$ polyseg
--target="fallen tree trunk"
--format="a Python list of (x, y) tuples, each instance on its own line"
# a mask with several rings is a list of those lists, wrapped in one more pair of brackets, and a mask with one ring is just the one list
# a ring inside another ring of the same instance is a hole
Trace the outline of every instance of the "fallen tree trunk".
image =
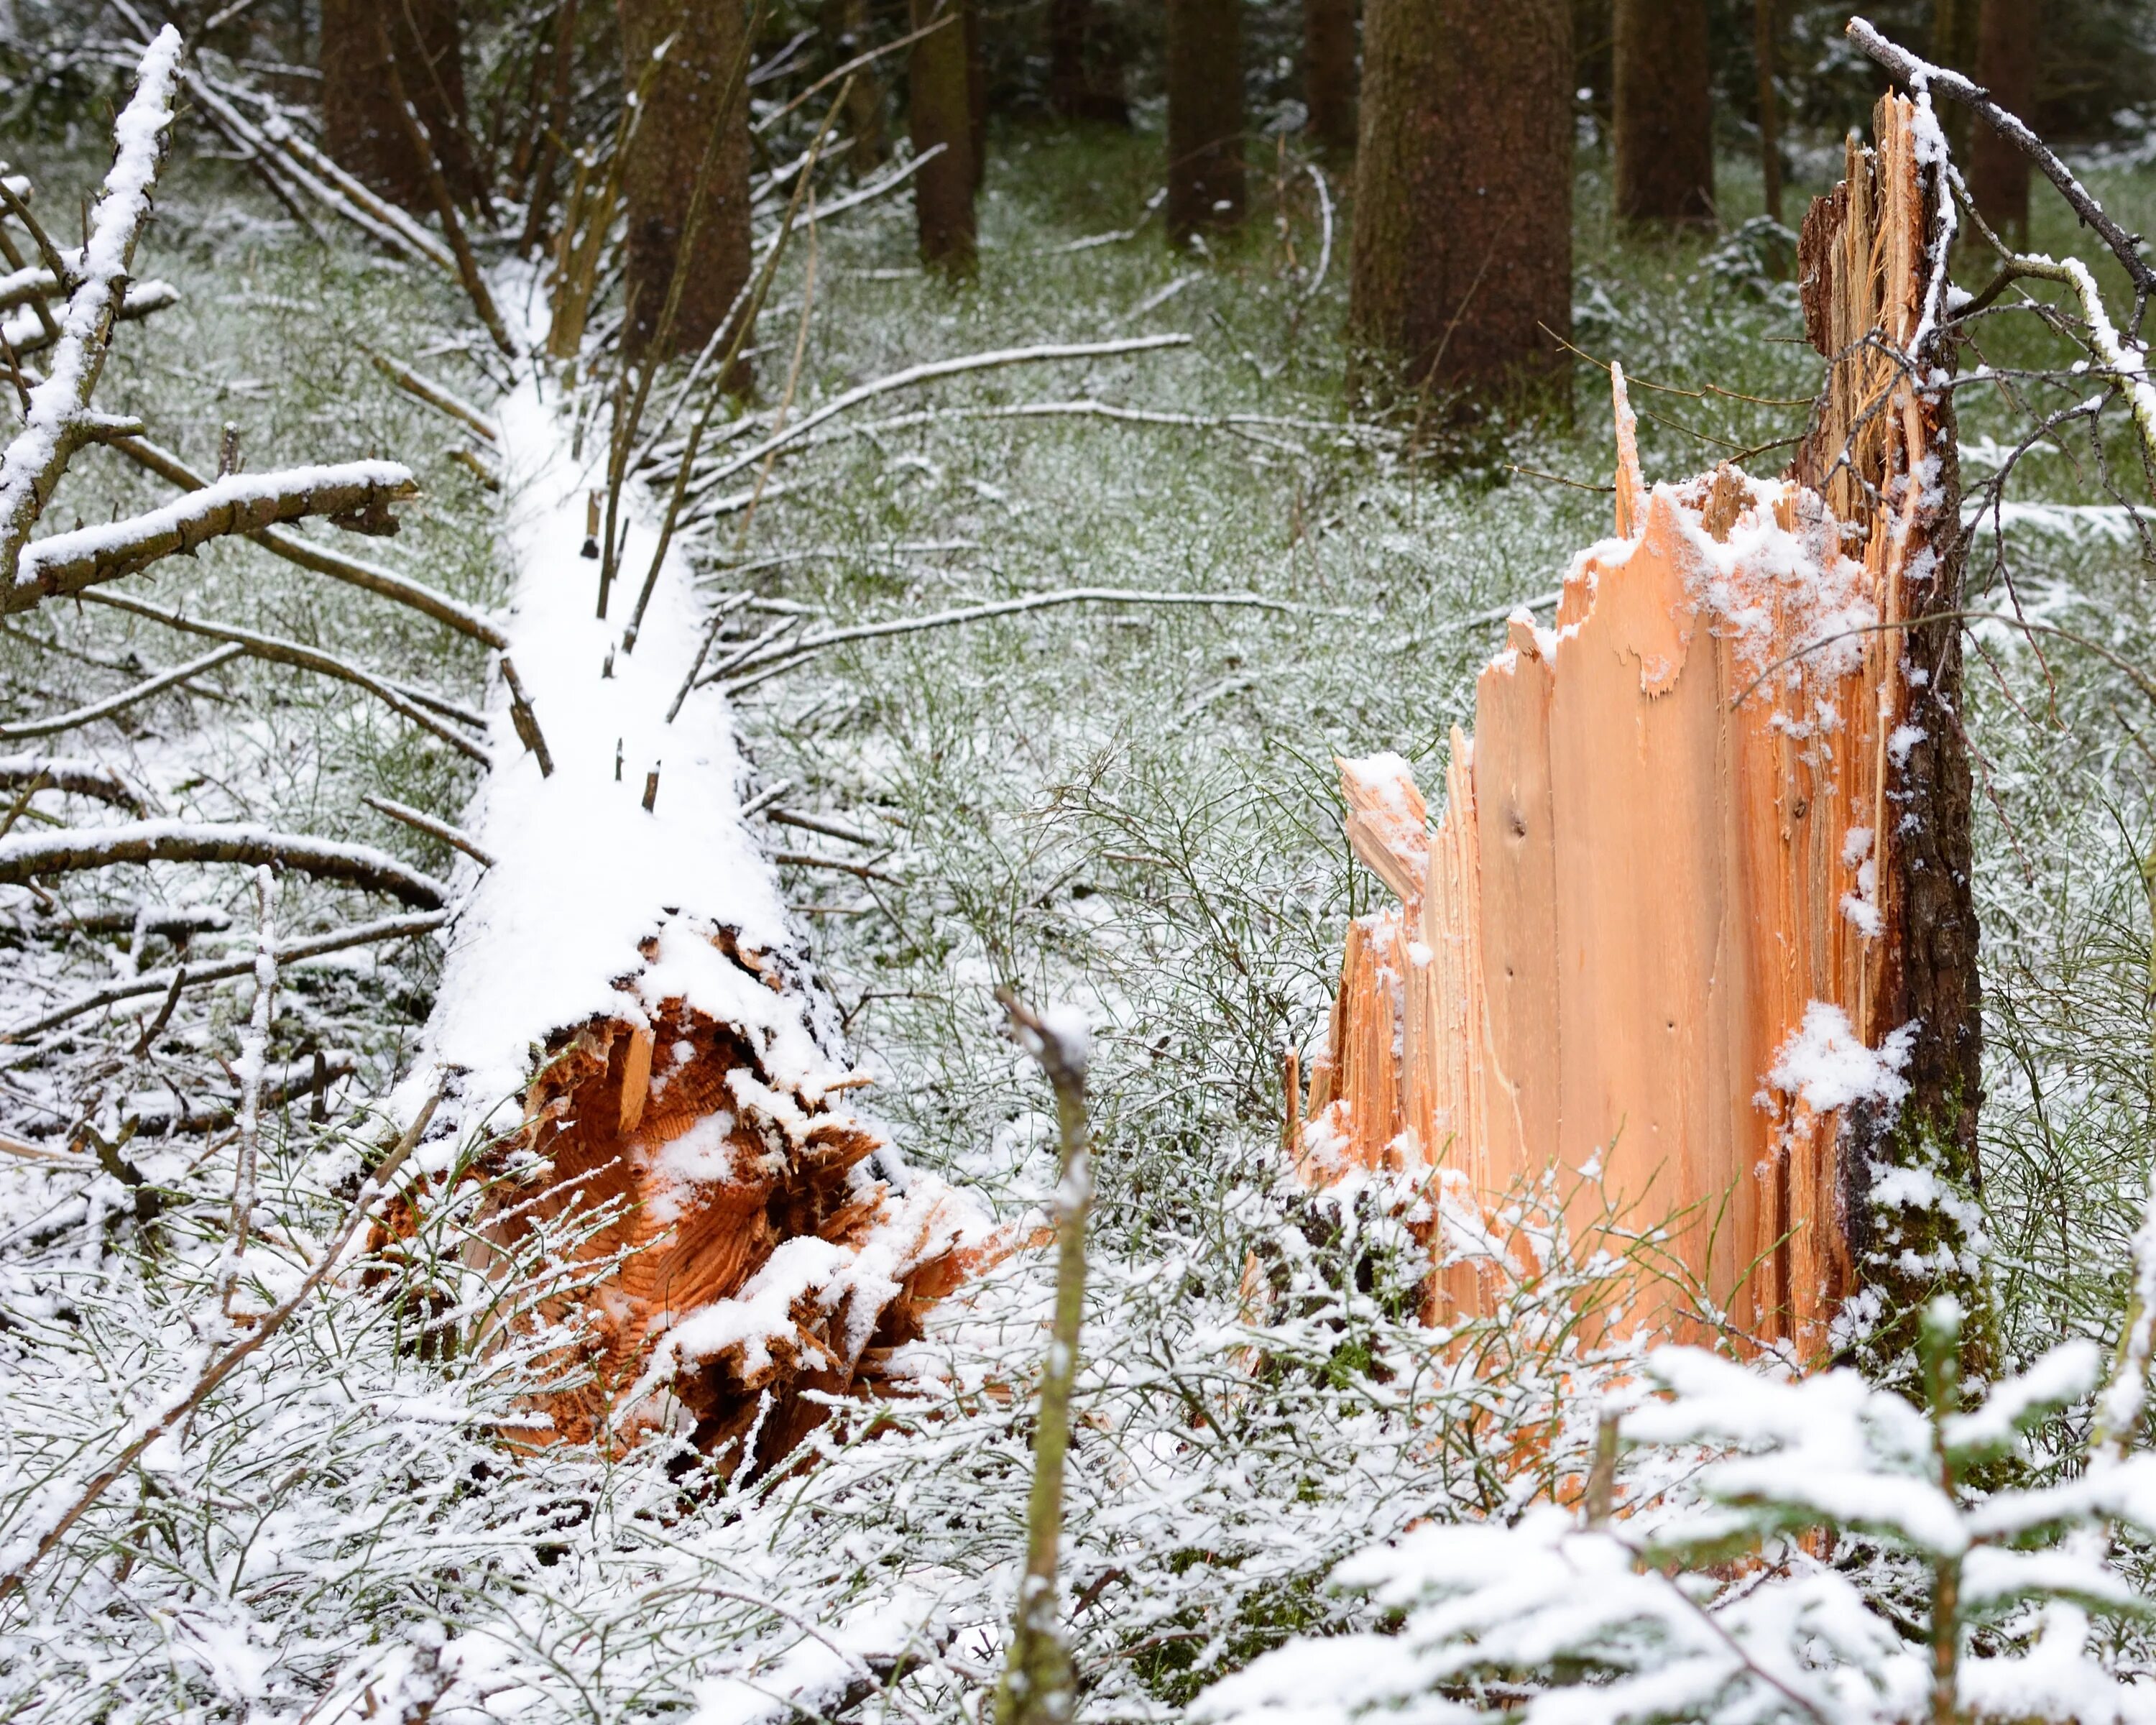
[[(1938, 323), (1949, 240), (1929, 110), (1892, 96), (1880, 104), (1876, 150), (1851, 148), (1847, 180), (1805, 225), (1807, 321), (1831, 369), (1812, 433), (1789, 476), (1756, 480), (1732, 467), (1650, 491), (1640, 474), (1621, 370), (1612, 368), (1619, 434), (1615, 538), (1583, 552), (1566, 578), (1553, 629), (1519, 612), (1478, 684), (1475, 740), (1453, 732), (1444, 809), (1433, 830), (1405, 762), (1393, 756), (1342, 763), (1353, 847), (1402, 902), (1350, 926), (1327, 1050), (1313, 1065), (1306, 1123), (1290, 1122), (1306, 1177), (1326, 1182), (1354, 1168), (1435, 1167), (1491, 1211), (1554, 1171), (1576, 1244), (1588, 1250), (1660, 1236), (1631, 1269), (1630, 1318), (1665, 1334), (1717, 1322), (1812, 1359), (1877, 1323), (1874, 1344), (1893, 1345), (1892, 1318), (1940, 1288), (1977, 1291), (1953, 1194), (1974, 1183), (1975, 932), (1968, 881), (1967, 762), (1958, 727), (1958, 502)], [(1432, 1279), (1431, 1316), (1481, 1298), (1473, 1277)]]
[[(614, 663), (615, 632), (592, 614), (599, 563), (581, 557), (589, 476), (569, 454), (569, 440), (528, 379), (499, 409), (508, 549), (518, 577), (506, 641), (555, 755), (551, 776), (516, 746), (506, 696), (495, 701), (496, 762), (463, 828), (494, 861), (484, 872), (460, 865), (463, 895), (436, 1004), (399, 1105), (413, 1114), (439, 1084), (445, 1096), (414, 1165), (436, 1178), (511, 1177), (490, 1235), (506, 1262), (531, 1230), (585, 1214), (605, 1217), (578, 1248), (599, 1271), (587, 1305), (591, 1378), (540, 1409), (562, 1439), (626, 1441), (656, 1430), (689, 1436), (728, 1469), (771, 1464), (828, 1414), (817, 1394), (846, 1395), (884, 1384), (892, 1350), (915, 1337), (924, 1309), (1002, 1246), (983, 1210), (938, 1180), (906, 1170), (887, 1137), (850, 1102), (865, 1080), (845, 1060), (837, 1018), (789, 919), (774, 870), (742, 820), (731, 713), (720, 691), (696, 692), (669, 718), (704, 629), (679, 551), (660, 562), (638, 654)], [(627, 562), (652, 557), (656, 533), (632, 520)]]

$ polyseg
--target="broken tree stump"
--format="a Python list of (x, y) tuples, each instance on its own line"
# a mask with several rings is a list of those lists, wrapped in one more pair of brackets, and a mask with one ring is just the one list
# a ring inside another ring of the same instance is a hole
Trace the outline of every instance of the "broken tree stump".
[[(1630, 1270), (1631, 1318), (1655, 1333), (1692, 1334), (1701, 1300), (1745, 1337), (1820, 1357), (1846, 1301), (1895, 1276), (1872, 1230), (1874, 1168), (1911, 1164), (1906, 1122), (1928, 1067), (1938, 1105), (1917, 1158), (1953, 1179), (1974, 1179), (1974, 926), (1967, 885), (1967, 762), (1950, 709), (1958, 686), (1958, 566), (1953, 433), (1934, 369), (1950, 219), (1939, 219), (1941, 148), (1928, 109), (1893, 96), (1879, 104), (1876, 149), (1851, 147), (1848, 178), (1805, 224), (1807, 329), (1830, 362), (1829, 387), (1791, 473), (1760, 480), (1729, 465), (1679, 485), (1645, 483), (1620, 367), (1611, 367), (1619, 446), (1615, 536), (1577, 557), (1548, 629), (1522, 611), (1477, 682), (1475, 737), (1453, 731), (1441, 813), (1432, 827), (1406, 763), (1394, 755), (1340, 762), (1352, 846), (1401, 902), (1350, 926), (1327, 1049), (1313, 1063), (1297, 1167), (1320, 1183), (1355, 1169), (1438, 1170), (1490, 1210), (1554, 1172), (1576, 1241), (1589, 1249), (1656, 1232), (1676, 1273)], [(1430, 1315), (1476, 1303), (1474, 1280), (1433, 1279)]]

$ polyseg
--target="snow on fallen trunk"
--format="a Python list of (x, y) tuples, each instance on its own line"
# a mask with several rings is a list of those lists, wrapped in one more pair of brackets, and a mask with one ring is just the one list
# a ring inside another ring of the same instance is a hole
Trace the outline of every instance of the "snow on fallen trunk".
[[(619, 624), (594, 616), (599, 564), (581, 556), (590, 470), (572, 459), (567, 434), (528, 379), (499, 406), (506, 552), (516, 573), (506, 653), (544, 730), (552, 773), (520, 745), (506, 689), (495, 701), (495, 761), (465, 824), (493, 866), (460, 865), (461, 901), (434, 1009), (399, 1104), (408, 1118), (439, 1083), (445, 1098), (417, 1164), (439, 1179), (475, 1134), (488, 1141), (475, 1172), (516, 1175), (516, 1211), (494, 1224), (497, 1245), (580, 1207), (619, 1206), (583, 1249), (594, 1260), (627, 1254), (589, 1297), (595, 1376), (546, 1409), (563, 1437), (632, 1437), (656, 1427), (681, 1432), (731, 1465), (775, 1461), (824, 1415), (803, 1391), (844, 1394), (878, 1384), (892, 1348), (913, 1338), (922, 1311), (997, 1248), (981, 1207), (936, 1179), (906, 1169), (886, 1135), (850, 1101), (864, 1079), (849, 1066), (834, 1009), (814, 977), (770, 865), (742, 822), (732, 712), (718, 691), (698, 691), (666, 722), (704, 627), (679, 552), (666, 558), (633, 657), (618, 653)], [(647, 567), (656, 534), (632, 520), (622, 567)]]

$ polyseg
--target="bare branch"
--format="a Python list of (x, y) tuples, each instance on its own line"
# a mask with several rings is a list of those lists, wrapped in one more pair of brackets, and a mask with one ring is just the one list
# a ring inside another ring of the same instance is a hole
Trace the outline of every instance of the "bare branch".
[(865, 382), (822, 404), (783, 430), (696, 475), (688, 488), (690, 495), (700, 495), (735, 474), (757, 464), (773, 450), (798, 440), (834, 417), (877, 396), (952, 376), (1015, 365), (1112, 357), (1191, 346), (1194, 337), (1185, 333), (1169, 333), (1105, 341), (1045, 345), (967, 355), (916, 366)]
[[(1252, 593), (1219, 594), (1081, 587), (920, 615), (833, 629), (780, 645), (727, 668), (744, 675), (781, 661), (789, 661), (843, 643), (903, 634), (1074, 603), (1137, 603), (1169, 606), (1214, 606), (1256, 608), (1294, 614), (1306, 608)], [(703, 681), (716, 680), (721, 672), (707, 673)]]
[[(315, 648), (235, 626), (198, 620), (116, 594), (91, 592), (82, 596), (89, 601), (121, 609), (182, 632), (236, 644), (236, 649), (259, 659), (315, 672), (363, 688), (404, 717), (483, 765), (492, 765), (492, 756), (480, 742), (434, 716), (403, 691), (371, 672)], [(449, 703), (442, 703), (484, 730), (484, 716), (468, 713)], [(5, 726), (0, 726), (0, 737), (9, 734)]]
[[(175, 987), (192, 988), (249, 974), (256, 961), (252, 953), (244, 957), (206, 963), (197, 963), (138, 975), (76, 997), (36, 1018), (0, 1032), (0, 1044), (16, 1043), (90, 1012), (131, 999), (160, 993)], [(281, 967), (348, 948), (419, 936), (436, 930), (448, 922), (449, 911), (438, 911), (419, 915), (384, 919), (285, 943), (277, 948), (277, 961)]]
[(164, 671), (128, 690), (91, 705), (39, 719), (0, 724), (0, 740), (21, 740), (59, 733), (110, 716), (240, 655), (244, 649), (238, 645), (226, 645), (186, 664)]
[(401, 802), (368, 793), (361, 799), (368, 806), (386, 815), (448, 844), (477, 861), (483, 867), (493, 867), (495, 859), (462, 830)]
[(301, 834), (282, 833), (258, 824), (150, 820), (110, 827), (77, 829), (0, 839), (0, 884), (22, 884), (42, 875), (157, 861), (258, 865), (274, 862), (311, 875), (386, 893), (408, 905), (432, 910), (448, 905), (449, 888), (378, 850)]
[(330, 466), (302, 467), (271, 474), (228, 475), (173, 503), (126, 521), (48, 536), (20, 551), (13, 578), (0, 598), (0, 615), (32, 609), (46, 599), (125, 577), (170, 554), (190, 552), (214, 537), (255, 532), (271, 525), (320, 515), (364, 532), (395, 528), (386, 506), (415, 495), (418, 488), (408, 470), (393, 462), (357, 462)]

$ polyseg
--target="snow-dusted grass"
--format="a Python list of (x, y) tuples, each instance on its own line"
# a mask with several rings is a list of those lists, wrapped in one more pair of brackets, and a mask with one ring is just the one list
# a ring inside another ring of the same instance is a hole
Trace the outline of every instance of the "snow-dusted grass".
[[(1194, 607), (1079, 607), (834, 649), (740, 700), (747, 796), (858, 831), (875, 846), (771, 824), (773, 849), (872, 862), (886, 880), (789, 864), (783, 875), (910, 1158), (973, 1184), (1012, 1214), (1053, 1183), (1052, 1128), (1039, 1080), (998, 1029), (990, 988), (1076, 1001), (1096, 1026), (1098, 1207), (1066, 1568), (1087, 1712), (1140, 1718), (1168, 1712), (1213, 1678), (1301, 1630), (1368, 1625), (1365, 1607), (1322, 1589), (1337, 1561), (1422, 1517), (1509, 1512), (1584, 1463), (1595, 1373), (1545, 1369), (1560, 1284), (1468, 1343), (1465, 1359), (1419, 1330), (1404, 1263), (1376, 1194), (1322, 1204), (1278, 1191), (1279, 1053), (1320, 1037), (1342, 920), (1371, 895), (1348, 861), (1332, 790), (1333, 753), (1395, 748), (1419, 763), (1468, 712), (1493, 613), (1548, 592), (1576, 546), (1600, 536), (1609, 499), (1516, 476), (1512, 464), (1600, 485), (1613, 463), (1600, 374), (1582, 365), (1572, 426), (1469, 430), (1408, 404), (1384, 443), (1321, 429), (1340, 420), (1346, 228), (1322, 246), (1307, 174), (1258, 175), (1250, 235), (1212, 260), (1074, 240), (1128, 227), (1157, 183), (1158, 141), (1019, 132), (998, 141), (985, 208), (983, 273), (957, 293), (913, 268), (902, 202), (850, 213), (818, 235), (814, 307), (798, 416), (869, 380), (927, 361), (1045, 341), (1186, 331), (1189, 347), (952, 379), (863, 411), (911, 419), (783, 459), (737, 547), (738, 517), (693, 551), (716, 594), (745, 583), (839, 624), (1077, 586), (1260, 593), (1293, 613)], [(434, 1717), (971, 1717), (992, 1683), (1021, 1553), (1029, 1425), (1024, 1411), (1045, 1312), (1047, 1266), (1022, 1260), (942, 1316), (919, 1399), (842, 1412), (817, 1466), (735, 1491), (695, 1466), (505, 1448), (485, 1429), (542, 1358), (495, 1358), (448, 1345), (470, 1337), (456, 1215), (440, 1216), (383, 1286), (327, 1291), (157, 1465), (119, 1487), (20, 1599), (0, 1605), (0, 1706), (43, 1718), (357, 1717), (367, 1706), (434, 1707)], [(2008, 1336), (2016, 1356), (2114, 1327), (2149, 1152), (2148, 850), (2153, 714), (2095, 656), (1992, 628), (1972, 666), (1969, 722), (1983, 762), (1979, 889), (1992, 1034), (1987, 1194)], [(420, 472), (403, 536), (366, 548), (481, 605), (503, 593), (493, 503), (441, 454), (458, 429), (382, 380), (367, 349), (418, 365), (485, 408), (494, 400), (467, 316), (443, 282), (365, 255), (314, 250), (223, 170), (181, 157), (147, 244), (187, 297), (123, 333), (100, 401), (213, 470), (221, 426), (255, 468), (275, 462), (388, 458)], [(111, 1174), (7, 1173), (0, 1419), (21, 1492), (59, 1447), (95, 1448), (213, 1322), (230, 1146), (217, 1138), (128, 1153), (171, 1208), (139, 1227)], [(250, 819), (386, 849), (444, 874), (445, 848), (370, 812), (364, 791), (457, 818), (468, 764), (348, 687), (258, 664), (205, 678), (216, 697), (173, 696), (61, 742), (148, 778), (177, 817)], [(1651, 477), (1795, 434), (1804, 409), (1655, 394), (1640, 380), (1800, 402), (1818, 362), (1758, 265), (1768, 235), (1666, 246), (1620, 243), (1591, 164), (1582, 180), (1577, 341), (1623, 361)], [(416, 615), (233, 545), (208, 551), (156, 597), (322, 646), (475, 704), (477, 651)], [(85, 1021), (36, 1058), (0, 1050), (0, 1130), (46, 1137), (157, 1084), (203, 1086), (234, 1057), (251, 1001), (245, 984), (183, 1000), (152, 1066), (128, 1055), (136, 1024)], [(354, 1045), (367, 1057), (355, 1093), (380, 1094), (424, 1014), (433, 959), (424, 947), (286, 973), (270, 1059)], [(123, 615), (45, 607), (0, 637), (8, 716), (54, 712), (180, 661), (191, 647)], [(2031, 521), (2012, 530), (2022, 599), (2042, 615), (2148, 663), (2149, 588), (2133, 543)], [(298, 1264), (339, 1215), (362, 1147), (346, 1127), (273, 1120), (251, 1255)], [(4, 961), (12, 1010), (109, 979), (127, 937), (65, 927), (10, 891)], [(947, 412), (1090, 399), (1314, 423), (1233, 430)], [(2087, 468), (2056, 452), (2019, 469), (2011, 496), (2068, 506), (2107, 501)], [(760, 381), (775, 396), (792, 343), (807, 248), (796, 245), (762, 334)], [(223, 906), (235, 953), (254, 938), (242, 872), (172, 875), (164, 884)], [(371, 913), (363, 901), (288, 884), (280, 935)], [(157, 485), (103, 454), (82, 458), (85, 499), (163, 501)], [(141, 878), (67, 882), (79, 911), (122, 909)], [(1974, 452), (2013, 436), (1999, 403), (1967, 399)], [(2097, 177), (2130, 226), (2148, 189), (2130, 174)]]

